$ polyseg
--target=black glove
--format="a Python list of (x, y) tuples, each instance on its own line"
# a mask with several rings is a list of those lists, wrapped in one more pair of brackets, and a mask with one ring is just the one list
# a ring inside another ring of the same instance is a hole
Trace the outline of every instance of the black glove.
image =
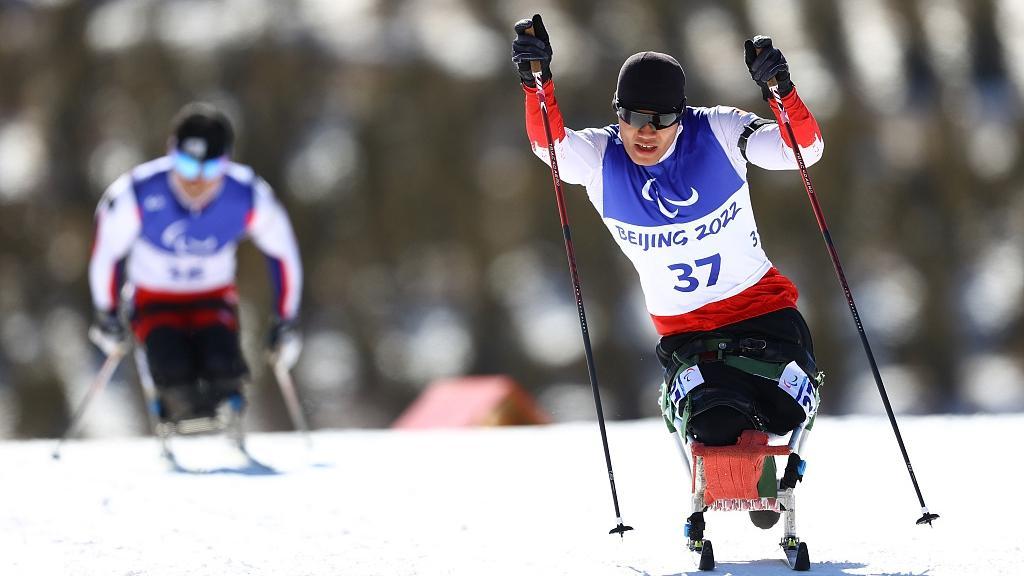
[(126, 329), (115, 312), (96, 311), (93, 323), (88, 332), (88, 337), (104, 354), (109, 355), (126, 350), (128, 344)]
[(772, 97), (768, 87), (768, 81), (774, 78), (778, 84), (778, 91), (780, 96), (786, 96), (791, 92), (794, 86), (791, 80), (787, 61), (780, 50), (773, 47), (771, 37), (759, 35), (751, 39), (746, 40), (744, 44), (744, 58), (752, 78), (761, 88), (763, 98), (767, 101)]
[[(524, 19), (517, 22), (514, 28), (517, 35), (512, 47), (512, 61), (517, 67), (523, 84), (535, 88), (535, 81), (531, 69), (531, 62), (541, 62), (542, 81), (546, 82), (552, 78), (550, 67), (552, 52), (547, 31), (539, 14), (535, 14), (532, 19)], [(534, 35), (527, 35), (526, 30), (532, 26)]]
[(267, 337), (267, 351), (272, 363), (282, 365), (287, 369), (291, 369), (298, 360), (302, 347), (302, 339), (297, 319), (285, 320), (277, 319), (273, 323)]

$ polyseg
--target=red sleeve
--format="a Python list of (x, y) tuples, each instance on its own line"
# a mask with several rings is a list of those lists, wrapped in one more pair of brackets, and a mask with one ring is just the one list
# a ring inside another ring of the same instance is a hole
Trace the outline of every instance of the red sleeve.
[[(790, 120), (793, 132), (800, 146), (805, 148), (810, 146), (817, 140), (823, 140), (819, 125), (799, 96), (795, 87), (790, 93), (782, 97), (782, 101)], [(780, 110), (775, 100), (771, 98), (768, 103), (781, 128), (783, 124)], [(785, 142), (789, 147), (793, 148), (788, 132), (783, 127), (780, 131)]]
[[(532, 145), (536, 147), (547, 148), (548, 143), (546, 138), (542, 115), (536, 92), (536, 88), (523, 85), (525, 96), (525, 109), (527, 133)], [(550, 80), (542, 85), (548, 110), (548, 116), (553, 137), (556, 142), (565, 139), (565, 130), (562, 116), (556, 101), (553, 81)]]

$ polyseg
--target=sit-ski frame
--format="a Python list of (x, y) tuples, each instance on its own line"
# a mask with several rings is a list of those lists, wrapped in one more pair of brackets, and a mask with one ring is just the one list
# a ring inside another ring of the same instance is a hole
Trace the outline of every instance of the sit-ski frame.
[[(706, 480), (704, 474), (704, 456), (692, 456), (692, 448), (681, 421), (677, 421), (676, 432), (673, 436), (693, 488), (691, 498), (691, 515), (687, 518), (686, 533), (688, 540), (688, 548), (700, 555), (699, 570), (712, 570), (715, 563), (710, 540), (704, 538), (705, 525), (702, 513), (712, 511), (748, 511), (769, 510), (782, 513), (784, 533), (780, 543), (786, 555), (787, 564), (796, 571), (809, 570), (809, 557), (806, 544), (800, 541), (796, 532), (796, 511), (795, 486), (780, 487), (776, 498), (740, 499), (718, 499), (709, 505), (705, 503)], [(790, 454), (800, 454), (809, 435), (806, 421), (792, 432), (787, 444)]]
[(176, 459), (170, 445), (170, 441), (173, 436), (203, 434), (224, 432), (233, 445), (245, 456), (249, 457), (245, 443), (245, 434), (242, 417), (245, 406), (245, 399), (240, 395), (229, 398), (224, 409), (220, 410), (215, 417), (202, 417), (185, 420), (175, 423), (161, 421), (159, 415), (159, 402), (155, 383), (150, 372), (145, 352), (140, 346), (135, 351), (135, 358), (146, 403), (146, 410), (152, 432), (160, 442), (161, 455), (174, 464)]

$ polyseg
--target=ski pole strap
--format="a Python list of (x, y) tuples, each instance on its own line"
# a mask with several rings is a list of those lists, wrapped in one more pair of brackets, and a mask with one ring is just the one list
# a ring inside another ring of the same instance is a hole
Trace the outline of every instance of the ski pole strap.
[(738, 146), (742, 156), (745, 160), (749, 161), (746, 154), (746, 149), (749, 137), (760, 128), (766, 125), (775, 124), (777, 123), (775, 121), (758, 118), (746, 125), (738, 140)]

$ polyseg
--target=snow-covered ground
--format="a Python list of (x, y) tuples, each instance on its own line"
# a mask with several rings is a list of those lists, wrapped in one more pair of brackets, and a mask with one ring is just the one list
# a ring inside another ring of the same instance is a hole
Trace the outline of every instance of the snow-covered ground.
[[(171, 470), (152, 439), (107, 439), (69, 443), (60, 462), (50, 459), (53, 441), (0, 442), (0, 573), (4, 575), (445, 575), (673, 575), (697, 572), (684, 547), (682, 524), (687, 513), (689, 484), (670, 436), (658, 420), (608, 425), (623, 519), (636, 529), (621, 538), (606, 533), (615, 524), (596, 423), (520, 428), (414, 432), (376, 431), (325, 431), (315, 433), (312, 451), (298, 437), (286, 434), (252, 435), (251, 452), (264, 466), (246, 465), (217, 437), (189, 438), (176, 443), (183, 469)], [(987, 575), (1024, 573), (1024, 548), (1017, 497), (1022, 477), (1020, 437), (1024, 415), (1005, 416), (901, 418), (901, 426), (928, 505), (943, 516), (932, 528), (914, 525), (921, 513), (887, 420), (874, 417), (821, 418), (809, 440), (807, 480), (799, 489), (799, 533), (810, 546), (813, 574)], [(754, 528), (743, 513), (710, 513), (708, 536), (714, 540), (719, 574), (790, 575), (777, 548), (782, 523), (766, 533)]]

